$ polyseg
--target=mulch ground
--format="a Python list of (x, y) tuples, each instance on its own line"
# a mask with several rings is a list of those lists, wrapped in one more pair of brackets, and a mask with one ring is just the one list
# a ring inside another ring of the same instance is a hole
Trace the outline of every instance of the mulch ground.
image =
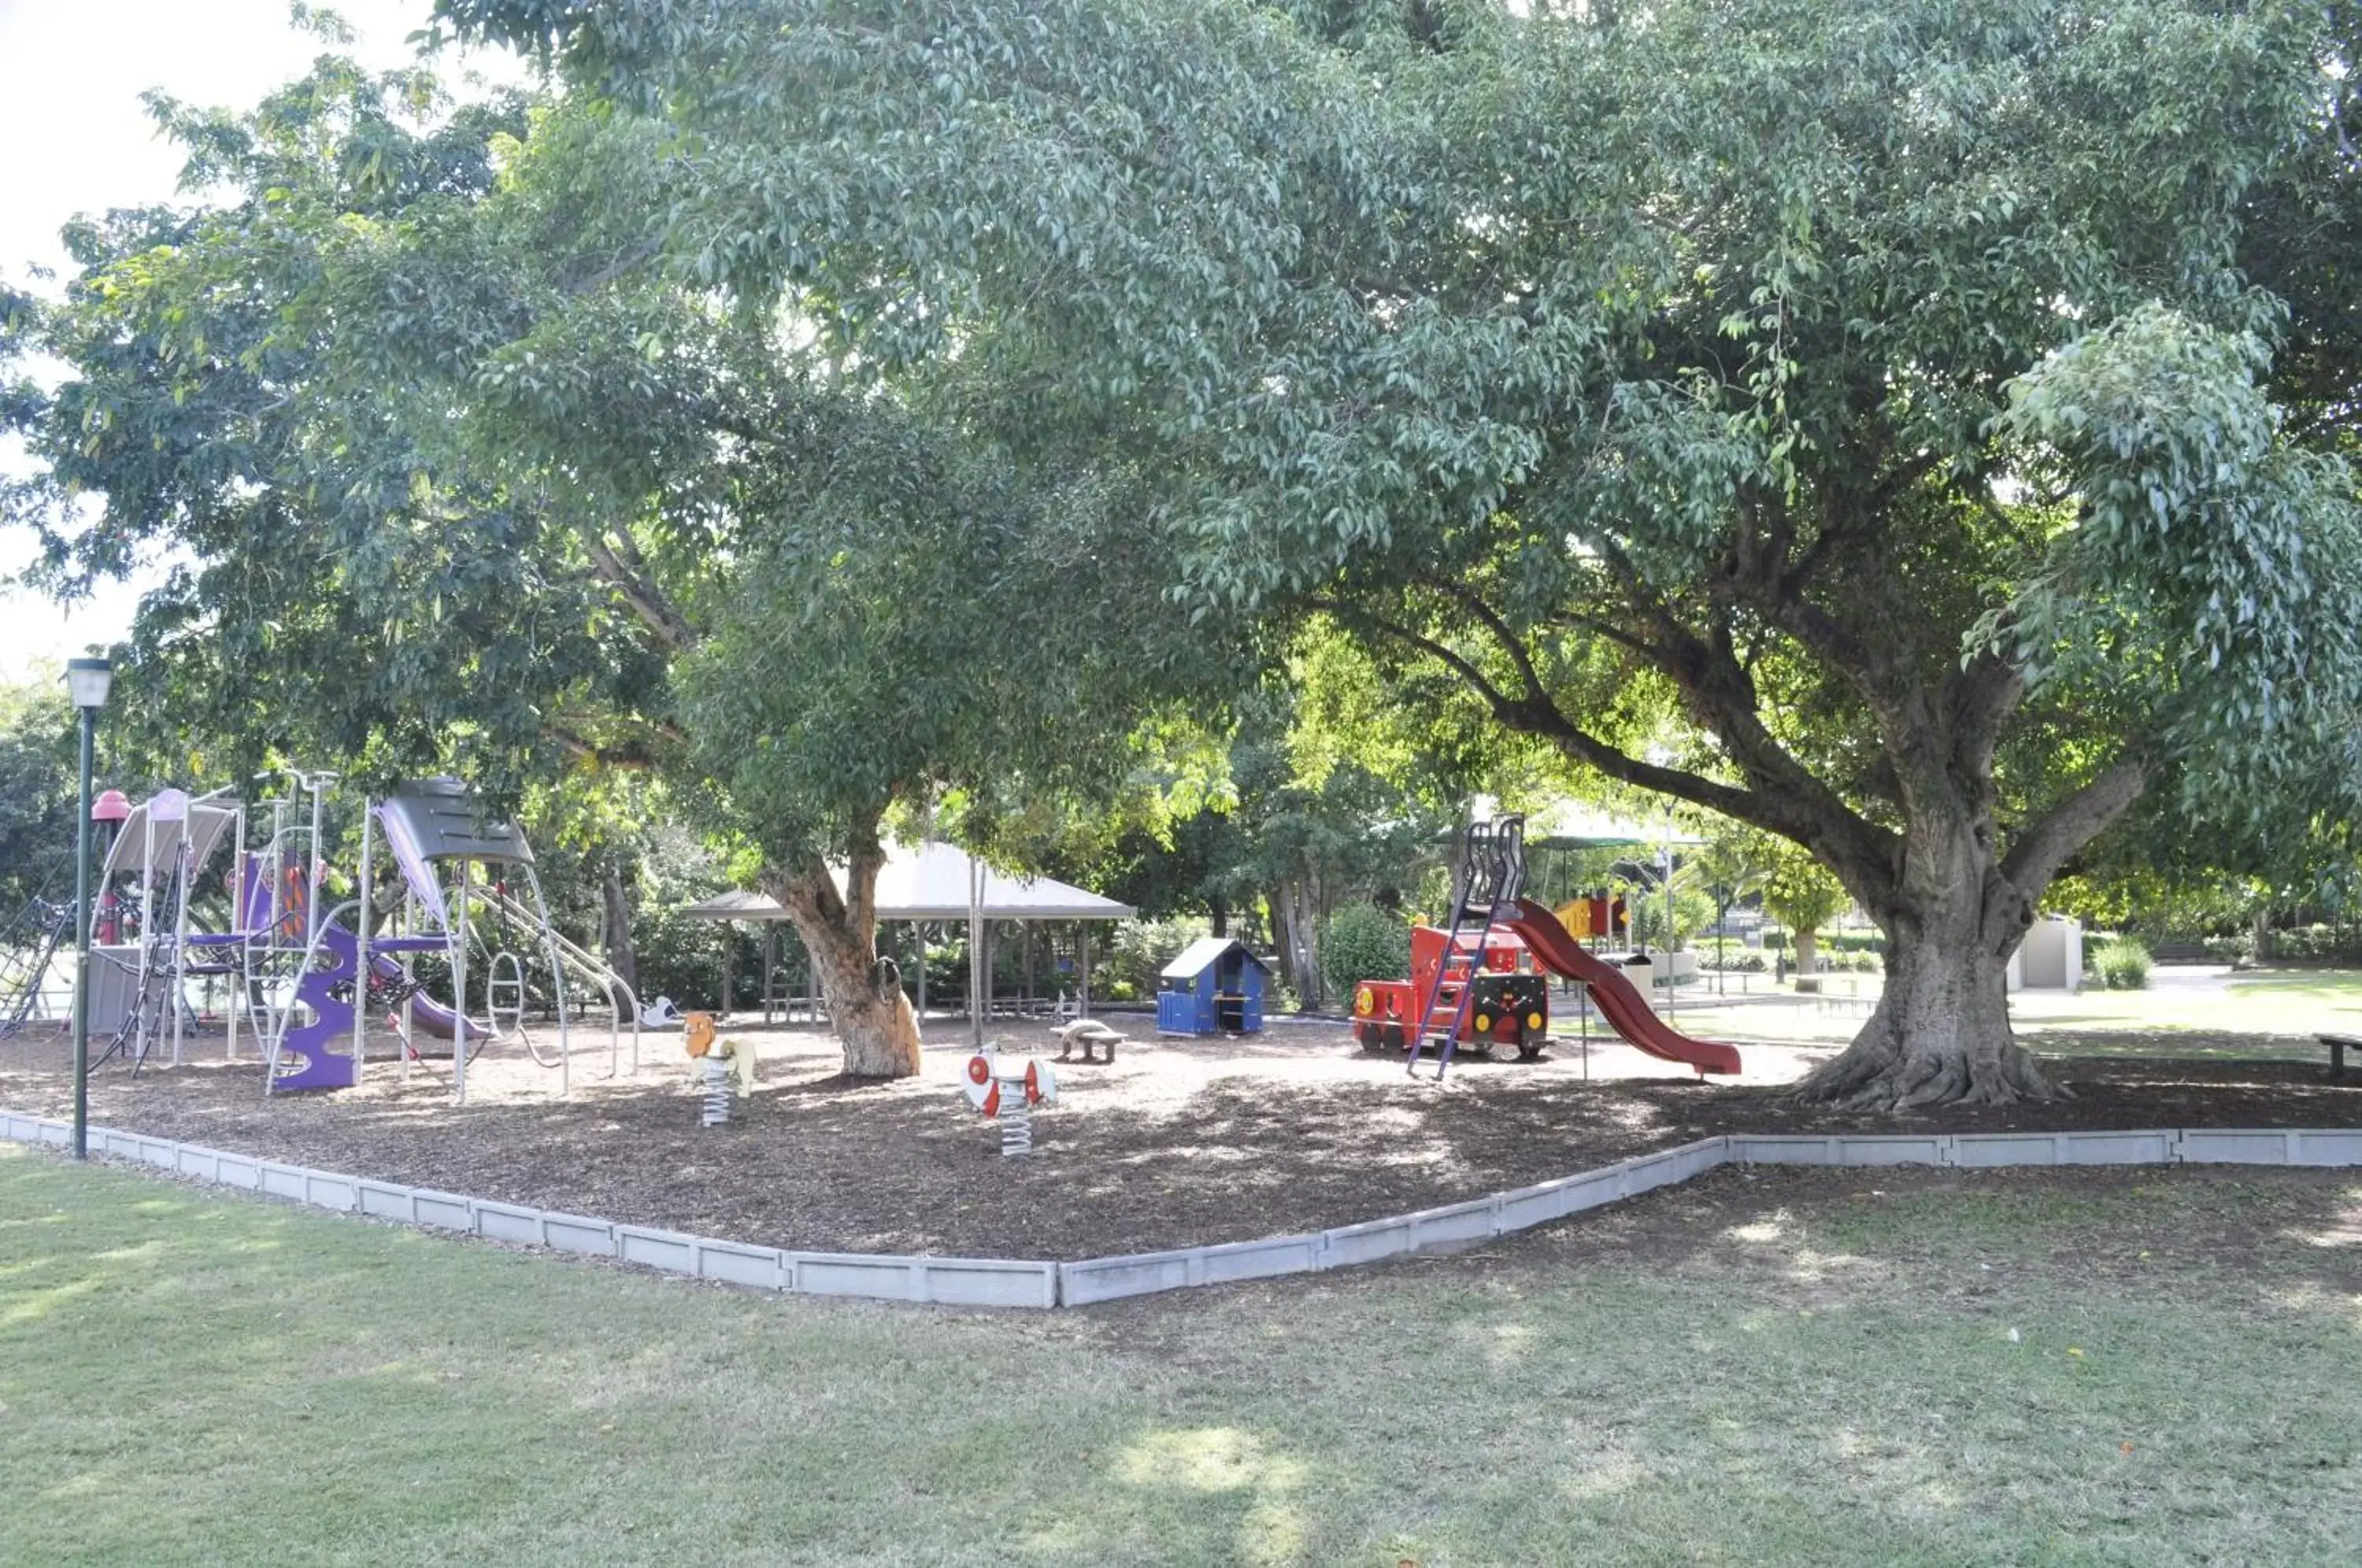
[[(361, 1091), (263, 1099), (259, 1066), (220, 1062), (217, 1038), (193, 1048), (191, 1066), (138, 1074), (112, 1065), (93, 1077), (93, 1121), (312, 1166), (745, 1242), (804, 1249), (1068, 1259), (1306, 1231), (1469, 1198), (1720, 1132), (2050, 1131), (2158, 1127), (2362, 1127), (2362, 1078), (2328, 1081), (2323, 1061), (2284, 1040), (2255, 1039), (2256, 1059), (2068, 1058), (2048, 1064), (2075, 1098), (2052, 1103), (1901, 1118), (1805, 1109), (1783, 1100), (1780, 1083), (1707, 1084), (1684, 1075), (1581, 1078), (1568, 1045), (1537, 1066), (1469, 1061), (1443, 1088), (1353, 1050), (1335, 1025), (1280, 1025), (1255, 1039), (1134, 1043), (1113, 1066), (1061, 1068), (1062, 1102), (1037, 1118), (1034, 1156), (1009, 1161), (953, 1088), (966, 1046), (932, 1044), (921, 1080), (884, 1085), (848, 1082), (833, 1072), (833, 1046), (809, 1031), (762, 1031), (762, 1087), (723, 1129), (701, 1129), (675, 1037), (650, 1036), (641, 1073), (605, 1079), (606, 1041), (577, 1048), (570, 1096), (518, 1055), (489, 1054), (469, 1068), (469, 1103), (452, 1102), (446, 1063), (424, 1065), (407, 1080), (382, 1065)], [(0, 1041), (0, 1105), (38, 1114), (66, 1115), (71, 1104), (70, 1054), (60, 1039)], [(1041, 1024), (1002, 1028), (1004, 1048), (1046, 1050)]]

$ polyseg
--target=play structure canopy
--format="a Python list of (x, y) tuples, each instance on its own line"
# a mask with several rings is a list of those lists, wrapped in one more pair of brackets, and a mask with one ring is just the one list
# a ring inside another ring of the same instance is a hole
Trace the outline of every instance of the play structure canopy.
[[(955, 922), (967, 920), (972, 912), (971, 875), (982, 871), (981, 918), (993, 921), (1124, 920), (1137, 913), (1133, 907), (1047, 878), (1022, 878), (982, 865), (955, 845), (933, 843), (917, 846), (889, 846), (877, 886), (877, 917), (883, 921)], [(695, 917), (718, 920), (773, 921), (786, 919), (784, 909), (765, 894), (732, 890), (689, 907), (684, 912)]]

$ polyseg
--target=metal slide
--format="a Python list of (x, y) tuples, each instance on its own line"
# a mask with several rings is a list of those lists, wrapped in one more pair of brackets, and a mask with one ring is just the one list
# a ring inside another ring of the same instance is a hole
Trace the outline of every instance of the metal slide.
[(1518, 898), (1514, 917), (1503, 922), (1522, 938), (1537, 960), (1554, 972), (1586, 986), (1601, 1014), (1622, 1039), (1652, 1056), (1692, 1066), (1700, 1073), (1738, 1074), (1742, 1070), (1738, 1051), (1727, 1043), (1700, 1041), (1680, 1033), (1665, 1024), (1620, 969), (1586, 952), (1570, 934), (1552, 911), (1529, 899)]

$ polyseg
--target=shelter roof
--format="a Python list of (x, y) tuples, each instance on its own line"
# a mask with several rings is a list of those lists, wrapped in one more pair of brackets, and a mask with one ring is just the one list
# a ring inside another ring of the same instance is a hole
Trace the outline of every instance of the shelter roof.
[[(970, 915), (970, 869), (980, 865), (964, 850), (949, 844), (933, 843), (915, 846), (891, 845), (878, 878), (876, 900), (879, 920), (959, 922)], [(983, 864), (982, 914), (991, 920), (1124, 920), (1137, 913), (1131, 906), (1048, 878), (1020, 878)], [(689, 907), (684, 912), (700, 919), (761, 921), (786, 919), (786, 911), (771, 898), (756, 892), (729, 891)], [(840, 867), (835, 874), (841, 889), (844, 874)]]

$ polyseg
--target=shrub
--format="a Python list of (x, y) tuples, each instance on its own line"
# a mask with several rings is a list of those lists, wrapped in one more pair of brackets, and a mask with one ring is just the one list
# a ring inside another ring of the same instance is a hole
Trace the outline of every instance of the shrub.
[(2109, 942), (2098, 950), (2095, 959), (2090, 966), (2097, 975), (2103, 988), (2110, 989), (2139, 989), (2147, 988), (2153, 962), (2151, 954), (2145, 944), (2134, 938), (2119, 937)]
[(1368, 904), (1352, 904), (1338, 911), (1329, 921), (1322, 944), (1322, 971), (1333, 994), (1349, 997), (1360, 981), (1370, 979), (1399, 979), (1409, 974), (1409, 934), (1407, 926), (1383, 910)]
[[(645, 1004), (667, 995), (683, 1007), (712, 1008), (720, 1002), (723, 949), (726, 928), (722, 922), (696, 919), (673, 909), (642, 909), (633, 921), (633, 939), (637, 966), (636, 994)], [(759, 955), (749, 965), (745, 953), (737, 954), (734, 977), (743, 985), (751, 966), (755, 975), (753, 989), (759, 993)]]
[(1156, 921), (1128, 920), (1116, 926), (1111, 954), (1094, 976), (1095, 982), (1128, 985), (1135, 998), (1154, 995), (1161, 969), (1191, 943), (1207, 933), (1200, 922), (1178, 919)]

